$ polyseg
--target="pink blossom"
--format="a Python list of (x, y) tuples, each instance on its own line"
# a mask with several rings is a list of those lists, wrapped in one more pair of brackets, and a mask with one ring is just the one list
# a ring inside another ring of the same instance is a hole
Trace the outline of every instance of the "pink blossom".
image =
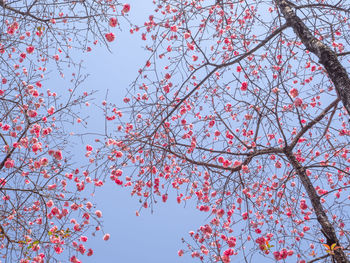
[(102, 216), (102, 212), (100, 210), (96, 210), (95, 213), (95, 215), (99, 218), (103, 217)]
[(73, 228), (75, 232), (76, 230), (77, 232), (81, 230), (81, 226), (79, 224), (75, 224)]
[(36, 117), (37, 116), (37, 112), (34, 110), (28, 110), (27, 115), (32, 118)]
[(40, 164), (43, 166), (46, 166), (48, 163), (48, 159), (45, 157), (44, 157), (40, 160)]
[(91, 202), (87, 202), (86, 204), (86, 208), (90, 210), (93, 206)]
[(93, 250), (91, 248), (89, 249), (88, 250), (87, 256), (92, 256), (93, 254)]
[(114, 33), (107, 33), (106, 32), (105, 37), (108, 42), (111, 42), (115, 40), (115, 36)]
[(305, 200), (303, 198), (300, 202), (300, 209), (305, 210), (308, 208), (308, 207)]
[(189, 32), (187, 32), (184, 34), (184, 38), (187, 39), (191, 36)]
[(12, 168), (13, 168), (15, 164), (14, 160), (13, 160), (9, 158), (8, 157), (4, 164), (5, 168), (9, 168), (7, 169)]
[(247, 220), (248, 218), (248, 213), (246, 212), (242, 214), (242, 216), (243, 220)]
[(54, 203), (52, 202), (54, 201), (50, 200), (46, 203), (47, 207), (52, 207)]
[(81, 263), (81, 260), (80, 262), (76, 256), (72, 256), (70, 259), (71, 262), (74, 263)]
[(298, 90), (294, 88), (292, 88), (289, 92), (290, 96), (293, 98), (297, 97), (299, 94)]
[(128, 13), (129, 12), (131, 8), (129, 4), (124, 4), (122, 11), (122, 13)]
[(55, 184), (51, 184), (53, 185), (49, 185), (47, 186), (48, 190), (53, 190), (57, 188), (57, 185)]
[(93, 149), (94, 148), (90, 145), (86, 145), (86, 150), (88, 151), (92, 151)]
[(279, 251), (277, 251), (273, 252), (273, 253), (275, 260), (278, 260), (276, 261), (281, 260), (281, 256)]
[(278, 160), (275, 164), (276, 169), (277, 168), (281, 168), (282, 166), (281, 162), (279, 161)]
[(63, 252), (63, 248), (59, 246), (55, 246), (54, 249), (57, 254), (59, 254)]
[(32, 150), (34, 153), (38, 153), (37, 152), (42, 150), (42, 146), (41, 143), (36, 143), (32, 145)]
[(52, 106), (47, 110), (49, 111), (47, 111), (49, 115), (51, 115), (55, 112), (55, 108)]
[(170, 30), (173, 32), (177, 32), (178, 29), (176, 25), (172, 26), (171, 25)]
[(109, 19), (109, 25), (112, 27), (116, 27), (118, 23), (117, 18), (112, 17), (112, 18)]
[(55, 151), (54, 154), (54, 158), (57, 160), (62, 160), (63, 159), (62, 154), (62, 152), (58, 150), (59, 151)]
[(294, 102), (294, 104), (296, 107), (300, 107), (303, 103), (303, 102), (301, 98), (296, 98)]
[(246, 91), (248, 86), (247, 82), (243, 82), (240, 89), (243, 91)]
[(194, 45), (188, 42), (187, 45), (188, 49), (193, 50), (194, 50)]
[(86, 250), (83, 244), (79, 244), (78, 251), (82, 254), (84, 254)]
[(29, 54), (33, 53), (33, 52), (35, 48), (32, 46), (28, 46), (26, 49), (27, 53)]

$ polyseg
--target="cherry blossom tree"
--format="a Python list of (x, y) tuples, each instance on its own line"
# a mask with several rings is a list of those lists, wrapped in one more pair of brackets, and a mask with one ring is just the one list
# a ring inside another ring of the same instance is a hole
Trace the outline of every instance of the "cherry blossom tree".
[[(86, 232), (93, 233), (101, 229), (100, 220), (102, 213), (87, 199), (84, 191), (90, 183), (94, 187), (104, 185), (98, 177), (90, 177), (87, 171), (72, 161), (77, 153), (72, 146), (72, 135), (74, 123), (84, 124), (85, 115), (81, 113), (81, 108), (89, 105), (91, 92), (79, 91), (79, 87), (85, 78), (79, 63), (73, 59), (73, 55), (91, 51), (93, 46), (100, 42), (106, 45), (116, 39), (112, 29), (118, 26), (118, 18), (122, 17), (130, 10), (130, 6), (113, 0), (103, 1), (56, 1), (28, 0), (24, 1), (0, 0), (1, 23), (0, 44), (0, 169), (0, 253), (2, 262), (56, 262), (60, 261), (81, 262), (77, 257), (84, 255), (91, 256), (94, 251), (86, 246)], [(72, 72), (70, 85), (59, 89), (55, 87), (50, 88), (46, 78), (55, 77), (55, 71), (63, 77), (65, 72)], [(80, 146), (91, 150), (90, 145)], [(109, 235), (105, 233), (104, 240), (108, 240)]]
[[(179, 254), (189, 253), (203, 262), (233, 262), (237, 260), (249, 262), (285, 261), (292, 262), (349, 262), (350, 237), (349, 196), (349, 120), (350, 104), (349, 57), (350, 53), (349, 24), (350, 3), (345, 0), (297, 0), (293, 1), (281, 0), (221, 0), (217, 1), (201, 0), (159, 0), (154, 2), (155, 9), (143, 26), (131, 31), (141, 31), (141, 36), (150, 55), (124, 100), (126, 107), (105, 103), (104, 111), (109, 125), (108, 136), (99, 140), (101, 147), (92, 153), (93, 159), (101, 166), (90, 166), (91, 171), (98, 173), (98, 169), (110, 173), (110, 179), (120, 186), (130, 187), (132, 195), (138, 196), (145, 210), (160, 201), (166, 202), (170, 191), (176, 192), (179, 205), (191, 198), (197, 204), (196, 208), (208, 214), (208, 222), (190, 233), (189, 239), (184, 239), (185, 248)], [(125, 172), (125, 166), (133, 170), (132, 174)]]

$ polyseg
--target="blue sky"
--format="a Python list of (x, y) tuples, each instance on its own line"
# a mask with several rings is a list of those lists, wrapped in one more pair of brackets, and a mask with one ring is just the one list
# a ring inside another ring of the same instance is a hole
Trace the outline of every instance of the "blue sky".
[[(142, 210), (140, 217), (136, 217), (135, 213), (140, 207), (137, 197), (131, 197), (129, 189), (123, 189), (107, 179), (107, 184), (96, 191), (95, 198), (98, 208), (103, 211), (104, 230), (111, 234), (111, 239), (106, 242), (102, 240), (102, 235), (89, 239), (89, 245), (95, 248), (93, 257), (85, 258), (83, 262), (94, 262), (98, 261), (115, 262), (151, 262), (155, 263), (168, 262), (188, 262), (190, 258), (178, 258), (177, 253), (178, 249), (183, 248), (181, 237), (189, 238), (188, 231), (197, 229), (204, 221), (207, 215), (194, 210), (195, 204), (190, 201), (185, 209), (183, 204), (179, 205), (176, 201), (176, 195), (170, 196), (166, 204), (160, 203), (156, 206), (153, 215), (149, 210)], [(83, 85), (84, 89), (98, 90), (95, 103), (102, 101), (108, 88), (109, 100), (122, 106), (122, 100), (130, 83), (137, 74), (137, 70), (144, 62), (147, 54), (142, 50), (140, 40), (126, 32), (117, 36), (117, 40), (112, 46), (112, 54), (100, 48), (86, 56), (85, 66), (90, 75)], [(104, 127), (96, 124), (101, 121), (100, 114), (91, 111), (89, 126)]]
[[(94, 237), (90, 237), (87, 246), (94, 249), (94, 257), (78, 256), (84, 262), (126, 262), (130, 263), (143, 262), (161, 263), (166, 262), (190, 262), (189, 255), (178, 258), (177, 251), (185, 246), (181, 242), (182, 237), (187, 239), (189, 230), (195, 230), (204, 223), (207, 215), (196, 211), (194, 202), (188, 202), (186, 209), (183, 204), (179, 205), (176, 201), (176, 195), (170, 196), (167, 203), (158, 203), (152, 215), (149, 210), (142, 210), (140, 217), (136, 217), (135, 212), (139, 209), (140, 205), (137, 198), (131, 197), (129, 189), (123, 189), (107, 180), (107, 184), (96, 191), (93, 201), (97, 204), (97, 209), (102, 210), (103, 214), (104, 229), (106, 233), (111, 233), (111, 238), (107, 242), (102, 240), (102, 233)], [(109, 101), (122, 106), (122, 100), (130, 83), (136, 78), (138, 69), (145, 63), (148, 54), (141, 48), (144, 43), (140, 39), (140, 35), (131, 35), (127, 28), (123, 28), (123, 32), (115, 31), (116, 39), (110, 46), (112, 53), (108, 52), (105, 47), (94, 47), (92, 52), (83, 54), (81, 58), (84, 62), (85, 72), (91, 76), (82, 84), (83, 90), (97, 90), (95, 103), (99, 104), (104, 98), (108, 89)], [(150, 1), (128, 1), (131, 5), (130, 17), (142, 24), (150, 13)], [(88, 127), (98, 132), (103, 123), (102, 112), (97, 112), (92, 105), (88, 114), (90, 115)]]

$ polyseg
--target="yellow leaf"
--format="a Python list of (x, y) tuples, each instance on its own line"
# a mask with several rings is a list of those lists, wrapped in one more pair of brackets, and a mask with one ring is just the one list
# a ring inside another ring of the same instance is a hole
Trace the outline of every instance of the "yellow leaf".
[(270, 250), (270, 248), (274, 247), (274, 245), (270, 245), (268, 241), (266, 241), (266, 243), (264, 247), (264, 251)]
[(38, 26), (37, 29), (38, 32), (43, 32), (45, 29), (45, 27)]

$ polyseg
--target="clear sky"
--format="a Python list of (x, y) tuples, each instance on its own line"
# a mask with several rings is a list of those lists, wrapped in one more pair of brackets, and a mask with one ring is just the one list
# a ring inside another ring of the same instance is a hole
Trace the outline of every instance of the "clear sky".
[[(86, 247), (94, 248), (94, 257), (78, 256), (84, 262), (97, 262), (136, 263), (141, 262), (158, 263), (191, 262), (190, 255), (178, 257), (177, 252), (180, 248), (185, 248), (181, 241), (182, 237), (189, 239), (188, 231), (196, 229), (205, 223), (206, 214), (196, 211), (194, 202), (188, 202), (186, 209), (183, 204), (179, 205), (176, 201), (176, 195), (170, 196), (167, 203), (158, 203), (152, 215), (149, 209), (141, 211), (141, 217), (136, 217), (135, 212), (139, 209), (140, 205), (137, 198), (130, 195), (130, 189), (123, 189), (107, 179), (107, 184), (96, 191), (93, 201), (97, 204), (97, 208), (103, 212), (104, 232), (112, 234), (108, 242), (102, 240), (102, 233), (94, 237), (90, 237)], [(92, 52), (82, 54), (81, 58), (84, 62), (85, 72), (91, 74), (82, 85), (84, 90), (97, 90), (95, 103), (100, 103), (104, 98), (108, 89), (109, 91), (108, 101), (123, 106), (122, 100), (130, 83), (136, 78), (138, 69), (145, 63), (148, 54), (143, 49), (144, 42), (140, 40), (140, 35), (132, 35), (128, 32), (128, 28), (124, 28), (123, 32), (115, 31), (116, 39), (110, 46), (112, 53), (107, 52), (106, 48), (94, 48)], [(128, 1), (131, 5), (130, 18), (142, 24), (151, 12), (151, 1), (135, 1)], [(99, 127), (103, 127), (103, 114), (91, 105), (90, 111), (89, 127), (100, 132)]]

